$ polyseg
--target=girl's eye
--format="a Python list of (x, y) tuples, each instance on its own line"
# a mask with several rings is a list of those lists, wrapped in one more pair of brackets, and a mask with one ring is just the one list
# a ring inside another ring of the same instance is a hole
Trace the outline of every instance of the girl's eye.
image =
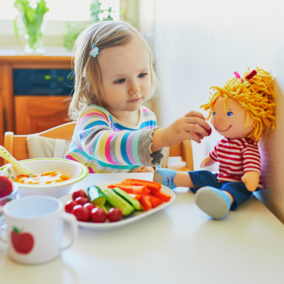
[(216, 112), (213, 112), (212, 114), (213, 118), (216, 114)]
[(117, 84), (120, 84), (124, 82), (126, 80), (124, 79), (120, 79), (114, 82)]
[(147, 75), (149, 74), (146, 73), (142, 73), (138, 75), (138, 77), (142, 78), (146, 76)]
[(232, 112), (228, 112), (227, 115), (228, 116), (230, 117), (234, 114)]

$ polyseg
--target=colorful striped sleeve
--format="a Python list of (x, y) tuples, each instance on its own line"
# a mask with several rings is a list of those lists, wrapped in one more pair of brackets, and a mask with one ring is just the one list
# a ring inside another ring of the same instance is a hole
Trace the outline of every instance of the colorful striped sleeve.
[(119, 131), (114, 128), (111, 117), (107, 111), (103, 108), (91, 105), (84, 109), (81, 114), (77, 123), (75, 134), (79, 140), (84, 152), (91, 158), (95, 159), (103, 163), (121, 166), (131, 165), (136, 166), (155, 166), (160, 163), (161, 159), (163, 158), (163, 154), (159, 151), (151, 153), (152, 134), (154, 130), (153, 128), (130, 130), (120, 129)]

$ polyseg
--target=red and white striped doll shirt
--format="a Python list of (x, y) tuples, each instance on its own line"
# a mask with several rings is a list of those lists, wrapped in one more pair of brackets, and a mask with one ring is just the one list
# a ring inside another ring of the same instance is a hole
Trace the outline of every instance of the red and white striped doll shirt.
[[(210, 158), (219, 163), (219, 173), (217, 177), (218, 181), (221, 182), (225, 181), (240, 182), (242, 177), (246, 172), (251, 171), (255, 171), (261, 173), (260, 156), (257, 142), (252, 141), (247, 138), (242, 138), (234, 139), (224, 138), (220, 140), (214, 148), (214, 150), (209, 153)], [(257, 188), (261, 188), (263, 187), (260, 181)]]

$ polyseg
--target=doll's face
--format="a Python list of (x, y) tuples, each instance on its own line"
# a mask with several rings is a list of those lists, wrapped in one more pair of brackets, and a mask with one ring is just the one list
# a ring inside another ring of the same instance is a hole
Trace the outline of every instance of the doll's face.
[(213, 126), (219, 134), (231, 139), (241, 138), (247, 136), (253, 129), (253, 124), (254, 120), (250, 116), (249, 118), (248, 128), (246, 125), (247, 114), (245, 110), (240, 103), (235, 100), (231, 98), (227, 98), (225, 101), (226, 105), (226, 110), (224, 110), (223, 101), (221, 96), (216, 102), (213, 108), (213, 112), (212, 117)]

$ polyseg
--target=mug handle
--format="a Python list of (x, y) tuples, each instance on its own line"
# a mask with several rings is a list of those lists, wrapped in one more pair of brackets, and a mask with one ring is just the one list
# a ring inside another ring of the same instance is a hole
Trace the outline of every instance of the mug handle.
[[(6, 243), (7, 243), (7, 238), (3, 238), (1, 235), (1, 231), (4, 231), (7, 227), (7, 225), (6, 224), (2, 224), (0, 227), (0, 240)], [(4, 214), (3, 213), (3, 206), (0, 206), (0, 213)]]
[(70, 247), (73, 243), (77, 237), (78, 233), (77, 219), (76, 218), (74, 215), (63, 212), (62, 212), (60, 216), (65, 222), (69, 223), (69, 224), (71, 228), (72, 233), (71, 235), (71, 239), (70, 243), (62, 247), (60, 250), (64, 250)]

